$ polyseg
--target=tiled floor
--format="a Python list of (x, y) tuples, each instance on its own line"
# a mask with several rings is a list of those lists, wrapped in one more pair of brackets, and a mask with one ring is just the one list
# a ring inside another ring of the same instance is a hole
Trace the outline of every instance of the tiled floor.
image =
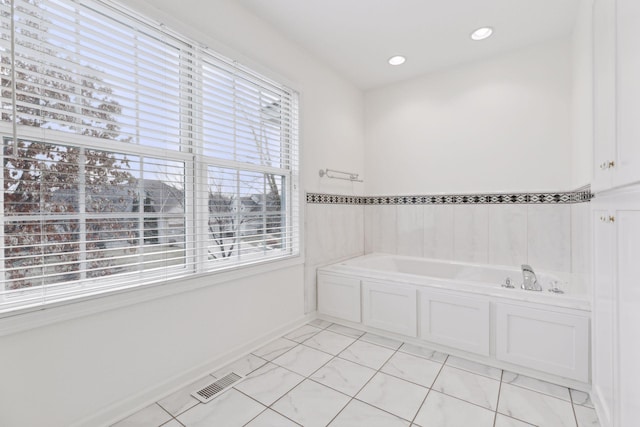
[[(277, 339), (249, 355), (117, 423), (117, 427), (144, 426), (203, 426), (228, 427), (342, 426), (386, 427), (403, 426), (436, 427), (462, 426), (481, 427), (570, 426), (575, 427), (600, 426), (588, 394), (404, 343), (320, 320), (316, 320), (281, 338)], [(231, 370), (248, 377), (206, 405), (199, 403), (189, 393)]]

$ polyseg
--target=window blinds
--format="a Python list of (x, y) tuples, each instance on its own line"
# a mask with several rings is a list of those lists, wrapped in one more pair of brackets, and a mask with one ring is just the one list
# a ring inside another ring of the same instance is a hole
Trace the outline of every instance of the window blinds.
[(0, 132), (3, 140), (2, 254), (3, 285), (0, 289), (0, 312), (113, 290), (296, 255), (299, 250), (297, 125), (298, 121), (297, 93), (214, 53), (199, 44), (112, 3), (99, 1), (45, 0), (0, 0), (1, 108)]

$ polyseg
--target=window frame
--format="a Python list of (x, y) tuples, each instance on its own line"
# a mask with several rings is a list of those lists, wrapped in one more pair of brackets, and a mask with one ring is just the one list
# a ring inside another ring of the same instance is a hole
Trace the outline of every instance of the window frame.
[[(107, 149), (96, 139), (62, 131), (19, 125), (20, 132), (16, 133), (11, 122), (0, 121), (0, 137), (105, 151), (121, 154), (150, 157), (182, 162), (185, 166), (184, 172), (185, 188), (185, 274), (174, 276), (170, 281), (179, 282), (199, 281), (218, 275), (223, 282), (230, 278), (253, 276), (258, 271), (268, 271), (302, 263), (302, 215), (298, 165), (300, 145), (299, 136), (299, 93), (288, 86), (277, 84), (287, 90), (294, 110), (288, 130), (296, 133), (287, 136), (289, 155), (286, 167), (280, 168), (202, 156), (203, 142), (198, 140), (198, 117), (190, 123), (180, 122), (182, 136), (179, 144), (182, 150), (173, 152), (143, 145), (111, 140)], [(250, 171), (286, 177), (281, 193), (284, 217), (287, 225), (286, 238), (288, 245), (281, 255), (216, 267), (207, 262), (206, 250), (208, 239), (205, 225), (209, 216), (206, 200), (207, 188), (207, 170), (208, 166), (230, 168), (240, 172)], [(118, 295), (135, 290), (145, 291), (149, 288), (168, 285), (169, 281), (162, 279), (151, 279), (142, 283), (130, 286), (124, 285), (101, 291), (87, 293), (6, 310), (0, 308), (0, 319), (32, 311), (58, 307), (62, 305)], [(113, 6), (111, 2), (97, 1), (100, 6), (117, 7), (120, 14), (136, 21), (145, 20), (144, 25), (152, 25), (147, 18), (143, 18), (120, 6)], [(186, 70), (198, 74), (197, 66), (203, 62), (197, 55), (182, 60), (188, 61), (189, 67), (181, 67), (181, 77)], [(2, 205), (2, 225), (0, 229), (0, 241), (4, 242), (4, 223), (12, 217), (5, 217)], [(245, 68), (214, 53), (215, 58), (237, 67)], [(85, 288), (88, 280), (80, 280), (69, 286)], [(195, 43), (187, 37), (179, 35), (181, 42)], [(176, 34), (163, 28), (170, 37), (177, 38)], [(118, 283), (118, 274), (109, 278)], [(6, 296), (0, 292), (0, 305)], [(197, 87), (189, 89), (198, 92), (203, 89)], [(46, 292), (45, 285), (32, 288), (39, 288)], [(184, 84), (181, 80), (179, 89), (184, 90)], [(46, 219), (46, 214), (37, 217)], [(171, 289), (180, 286), (171, 284)], [(205, 52), (201, 48), (194, 52)], [(182, 292), (178, 289), (169, 293)], [(190, 83), (195, 79), (187, 78)]]

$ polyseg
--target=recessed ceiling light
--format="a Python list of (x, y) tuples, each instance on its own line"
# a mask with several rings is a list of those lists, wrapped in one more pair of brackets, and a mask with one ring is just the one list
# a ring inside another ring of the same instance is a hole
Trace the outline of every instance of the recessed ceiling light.
[(397, 55), (390, 58), (389, 57), (388, 63), (392, 65), (399, 65), (403, 64), (406, 60), (405, 56)]
[(483, 27), (476, 29), (470, 36), (472, 40), (478, 41), (483, 40), (491, 36), (494, 30), (490, 27)]

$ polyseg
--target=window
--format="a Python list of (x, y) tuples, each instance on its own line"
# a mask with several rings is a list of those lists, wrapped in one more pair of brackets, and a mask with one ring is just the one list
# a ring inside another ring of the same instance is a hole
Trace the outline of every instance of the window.
[(297, 93), (218, 55), (192, 41), (106, 1), (38, 0), (0, 0), (0, 134), (2, 138), (3, 190), (0, 194), (3, 285), (0, 289), (0, 311), (46, 304), (54, 301), (298, 255)]

